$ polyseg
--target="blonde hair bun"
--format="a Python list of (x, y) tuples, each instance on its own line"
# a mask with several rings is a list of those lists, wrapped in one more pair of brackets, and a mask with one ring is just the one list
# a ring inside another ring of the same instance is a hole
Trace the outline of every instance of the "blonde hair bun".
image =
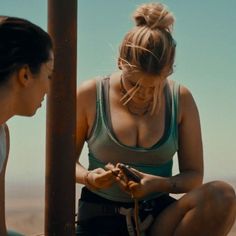
[(136, 25), (137, 26), (146, 26), (152, 29), (163, 29), (168, 31), (171, 32), (173, 27), (173, 24), (175, 20), (173, 14), (169, 11), (167, 10), (166, 6), (160, 3), (147, 3), (149, 4), (144, 4), (138, 7), (134, 13), (133, 16), (134, 21), (135, 19)]

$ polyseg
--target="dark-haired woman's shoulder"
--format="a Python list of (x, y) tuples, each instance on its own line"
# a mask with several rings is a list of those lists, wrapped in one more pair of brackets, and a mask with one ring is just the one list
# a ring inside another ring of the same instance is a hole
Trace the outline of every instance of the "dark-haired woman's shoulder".
[(6, 235), (6, 231), (5, 216), (5, 193), (5, 173), (7, 162), (9, 150), (9, 132), (8, 127), (5, 123), (4, 126), (4, 127), (6, 139), (6, 158), (4, 162), (2, 170), (0, 172), (0, 213), (0, 235)]
[(1, 125), (4, 131), (3, 130), (4, 134), (2, 137), (4, 140), (0, 140), (0, 142), (3, 142), (4, 146), (2, 146), (5, 151), (4, 150), (3, 155), (6, 155), (3, 158), (2, 166), (1, 164), (2, 168), (0, 170), (0, 174), (3, 174), (3, 176), (5, 175), (5, 171), (9, 155), (10, 140), (9, 129), (7, 125), (8, 124), (4, 124), (2, 125)]
[(10, 138), (9, 129), (7, 125), (8, 124), (5, 124), (5, 128), (6, 138), (7, 154), (7, 159), (9, 155), (10, 143)]

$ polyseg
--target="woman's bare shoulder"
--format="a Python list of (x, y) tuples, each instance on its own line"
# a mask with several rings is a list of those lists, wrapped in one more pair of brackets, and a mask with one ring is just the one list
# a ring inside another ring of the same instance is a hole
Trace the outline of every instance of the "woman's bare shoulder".
[(87, 107), (89, 103), (96, 101), (96, 94), (97, 94), (96, 90), (97, 78), (94, 78), (83, 82), (78, 86), (77, 91), (77, 104), (80, 105), (86, 104), (86, 108)]
[(193, 96), (191, 91), (190, 90), (190, 89), (183, 85), (180, 85), (180, 92), (179, 90), (180, 97), (180, 101), (183, 106), (188, 106), (186, 107), (190, 106), (195, 105), (194, 97)]
[(90, 93), (96, 92), (96, 85), (97, 81), (96, 83), (97, 79), (95, 78), (88, 80), (82, 82), (78, 87), (77, 91), (77, 95), (82, 96), (82, 95), (86, 95)]
[(180, 97), (180, 120), (181, 120), (185, 117), (190, 115), (191, 113), (194, 116), (198, 116), (198, 109), (194, 98), (190, 89), (183, 85), (181, 85), (180, 88), (180, 93), (179, 91)]

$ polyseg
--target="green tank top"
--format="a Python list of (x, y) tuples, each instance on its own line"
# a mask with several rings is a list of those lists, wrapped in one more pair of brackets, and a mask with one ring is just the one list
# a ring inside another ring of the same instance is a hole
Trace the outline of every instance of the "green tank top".
[[(97, 80), (96, 118), (90, 136), (87, 141), (89, 153), (89, 171), (100, 167), (103, 168), (109, 162), (115, 165), (117, 163), (124, 163), (138, 170), (146, 173), (164, 177), (168, 177), (172, 175), (173, 157), (178, 149), (178, 123), (177, 119), (178, 115), (179, 89), (179, 85), (175, 82), (167, 84), (164, 89), (167, 103), (164, 134), (158, 142), (150, 148), (133, 147), (122, 144), (115, 136), (111, 126), (109, 110), (108, 108), (109, 100), (108, 92), (109, 88), (109, 78)], [(93, 191), (96, 194), (110, 200), (122, 202), (129, 202), (133, 201), (130, 195), (120, 190), (119, 185), (115, 184), (110, 188)], [(153, 198), (164, 193), (157, 192), (147, 197), (147, 199)]]

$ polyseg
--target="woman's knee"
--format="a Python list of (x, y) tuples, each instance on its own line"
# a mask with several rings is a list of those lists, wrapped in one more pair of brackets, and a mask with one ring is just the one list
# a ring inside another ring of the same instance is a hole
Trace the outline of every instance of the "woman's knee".
[(235, 192), (232, 186), (225, 182), (221, 181), (214, 181), (212, 182), (207, 183), (202, 187), (203, 189), (203, 200), (213, 209), (215, 209), (211, 207), (215, 207), (219, 211), (227, 212), (226, 211), (229, 213), (231, 212), (235, 214), (236, 214), (236, 197)]

